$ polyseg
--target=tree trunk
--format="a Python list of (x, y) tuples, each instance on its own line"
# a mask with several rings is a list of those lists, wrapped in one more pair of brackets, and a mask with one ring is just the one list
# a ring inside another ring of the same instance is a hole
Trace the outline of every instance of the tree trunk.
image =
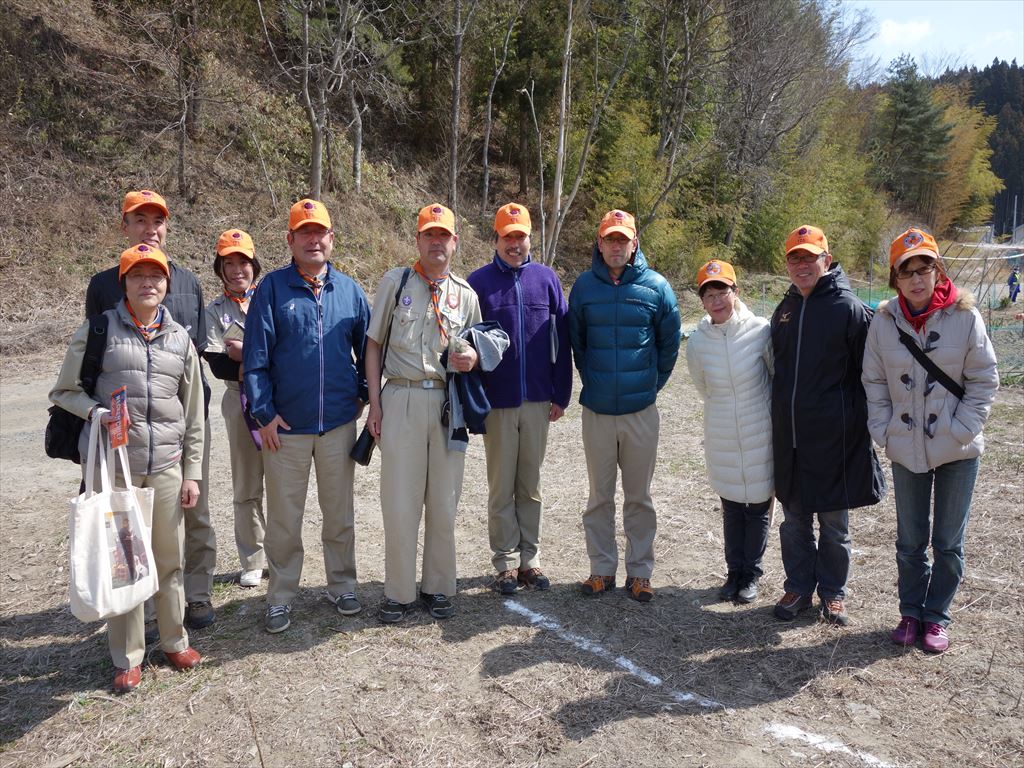
[(552, 225), (545, 248), (545, 259), (548, 264), (553, 263), (555, 256), (555, 248), (561, 215), (563, 180), (568, 125), (569, 79), (572, 46), (574, 0), (567, 0), (566, 30), (563, 48), (563, 59), (560, 84), (560, 96), (554, 180), (551, 198), (551, 212), (550, 217)]
[(453, 22), (454, 40), (452, 80), (452, 97), (450, 121), (449, 185), (449, 206), (453, 212), (458, 213), (457, 190), (459, 120), (461, 90), (461, 66), (463, 35), (461, 14), (462, 6), (461, 0), (453, 0)]
[(363, 133), (363, 126), (361, 114), (352, 80), (349, 79), (349, 93), (352, 116), (352, 175), (354, 186), (354, 190), (357, 195), (361, 193), (361, 160)]
[(529, 115), (525, 98), (521, 97), (520, 102), (521, 106), (520, 117), (519, 146), (518, 158), (519, 164), (519, 195), (524, 196), (529, 192)]

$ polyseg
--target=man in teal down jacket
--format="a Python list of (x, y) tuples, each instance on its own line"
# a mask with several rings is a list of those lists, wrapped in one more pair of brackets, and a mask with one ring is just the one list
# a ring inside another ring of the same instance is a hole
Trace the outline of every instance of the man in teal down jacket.
[(666, 279), (649, 267), (637, 241), (634, 216), (614, 209), (601, 218), (590, 271), (581, 274), (571, 290), (569, 302), (569, 332), (574, 361), (581, 378), (582, 432), (590, 486), (589, 500), (583, 518), (591, 575), (579, 585), (585, 595), (597, 595), (614, 588), (618, 559), (615, 537), (615, 493), (617, 468), (621, 469), (623, 494), (623, 522), (626, 539), (626, 588), (634, 599), (646, 603), (654, 597), (650, 582), (653, 570), (656, 517), (650, 489), (657, 453), (659, 417), (655, 399), (674, 369), (680, 343), (680, 316), (673, 291)]

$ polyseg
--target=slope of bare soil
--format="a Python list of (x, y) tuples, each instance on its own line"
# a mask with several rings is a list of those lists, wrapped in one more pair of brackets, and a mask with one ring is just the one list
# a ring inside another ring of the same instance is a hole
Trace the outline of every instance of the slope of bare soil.
[(588, 572), (580, 516), (588, 494), (577, 404), (553, 427), (545, 476), (547, 503), (542, 556), (554, 588), (504, 600), (491, 591), (482, 444), (471, 443), (458, 528), (459, 588), (456, 617), (437, 623), (421, 611), (397, 628), (378, 625), (373, 608), (382, 595), (383, 557), (377, 461), (358, 472), (357, 511), (362, 615), (344, 619), (320, 599), (323, 581), (315, 494), (306, 505), (304, 591), (294, 605), (292, 628), (277, 637), (263, 632), (264, 589), (242, 590), (236, 583), (226, 445), (216, 413), (211, 500), (220, 542), (215, 625), (192, 636), (205, 661), (195, 673), (176, 674), (151, 651), (139, 692), (117, 699), (108, 691), (112, 675), (102, 624), (82, 625), (67, 608), (67, 501), (77, 487), (77, 467), (45, 458), (41, 443), (46, 395), (59, 367), (58, 355), (6, 360), (0, 383), (0, 558), (0, 762), (7, 766), (712, 766), (1024, 766), (1022, 735), (1022, 564), (1024, 560), (1022, 489), (1024, 400), (1019, 390), (1003, 390), (993, 414), (969, 531), (967, 578), (956, 601), (951, 650), (938, 658), (895, 648), (886, 638), (896, 619), (893, 498), (851, 515), (855, 552), (848, 629), (828, 628), (810, 612), (788, 625), (770, 615), (782, 581), (777, 535), (771, 535), (762, 600), (745, 608), (715, 603), (723, 571), (720, 512), (703, 476), (699, 399), (679, 368), (661, 397), (662, 435), (654, 490), (659, 516), (655, 602), (642, 607), (620, 593), (590, 600), (577, 596), (572, 583)]

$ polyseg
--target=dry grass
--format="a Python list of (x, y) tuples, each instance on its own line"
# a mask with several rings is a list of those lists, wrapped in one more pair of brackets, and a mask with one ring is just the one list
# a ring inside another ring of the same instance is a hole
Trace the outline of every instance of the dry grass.
[[(662, 432), (654, 490), (659, 517), (656, 601), (643, 607), (619, 593), (588, 601), (577, 596), (572, 583), (588, 571), (579, 516), (587, 494), (577, 405), (552, 429), (546, 477), (544, 566), (555, 584), (549, 593), (520, 593), (517, 603), (560, 624), (561, 633), (533, 625), (490, 590), (482, 449), (478, 439), (471, 444), (458, 528), (459, 592), (456, 618), (438, 623), (419, 611), (400, 627), (380, 627), (371, 608), (382, 596), (383, 563), (377, 461), (357, 475), (359, 590), (368, 610), (353, 618), (339, 617), (318, 597), (323, 583), (315, 495), (307, 502), (305, 589), (295, 603), (292, 628), (278, 637), (262, 632), (263, 590), (243, 590), (234, 583), (238, 566), (232, 543), (224, 442), (215, 442), (211, 496), (220, 543), (216, 625), (192, 637), (206, 661), (196, 673), (176, 674), (152, 651), (139, 692), (119, 699), (108, 693), (112, 673), (101, 625), (79, 625), (66, 608), (66, 500), (75, 484), (75, 468), (44, 459), (39, 449), (44, 397), (57, 363), (42, 356), (4, 374), (2, 461), (3, 590), (0, 605), (2, 763), (13, 766), (68, 765), (594, 766), (708, 765), (712, 766), (865, 765), (858, 750), (893, 765), (1022, 766), (1021, 588), (1024, 557), (1020, 429), (1024, 400), (1019, 391), (1001, 391), (969, 529), (967, 577), (955, 604), (951, 651), (937, 658), (895, 648), (885, 636), (896, 620), (893, 499), (850, 516), (855, 549), (850, 606), (855, 623), (843, 631), (821, 624), (809, 613), (790, 625), (775, 621), (769, 612), (782, 580), (776, 536), (770, 542), (762, 601), (745, 607), (718, 604), (714, 596), (723, 574), (720, 510), (704, 479), (699, 422), (701, 406), (681, 369), (660, 397)], [(790, 725), (837, 740), (852, 752), (830, 752), (767, 735), (769, 724)], [(676, 703), (677, 693), (690, 693), (725, 704), (726, 710)], [(662, 682), (654, 685), (614, 663), (622, 657)], [(601, 645), (611, 656), (584, 651), (573, 638)]]

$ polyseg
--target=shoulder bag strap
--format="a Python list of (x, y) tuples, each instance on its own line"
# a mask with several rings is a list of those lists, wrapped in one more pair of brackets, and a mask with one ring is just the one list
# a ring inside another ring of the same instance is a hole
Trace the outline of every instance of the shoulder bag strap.
[(382, 376), (384, 371), (386, 356), (389, 345), (394, 316), (394, 309), (396, 308), (403, 290), (406, 285), (412, 270), (411, 268), (407, 267), (404, 272), (402, 278), (396, 291), (392, 311), (392, 315), (389, 321), (384, 342), (382, 346), (381, 363), (380, 362)]
[(963, 400), (965, 390), (931, 360), (917, 344), (913, 338), (899, 327), (894, 316), (893, 321), (901, 342), (908, 350), (921, 366), (951, 393), (955, 395), (959, 400)]
[(100, 314), (89, 319), (90, 329), (80, 372), (80, 378), (83, 391), (91, 397), (94, 393), (98, 377), (102, 369), (102, 363), (105, 351), (108, 325), (108, 318), (106, 314)]

